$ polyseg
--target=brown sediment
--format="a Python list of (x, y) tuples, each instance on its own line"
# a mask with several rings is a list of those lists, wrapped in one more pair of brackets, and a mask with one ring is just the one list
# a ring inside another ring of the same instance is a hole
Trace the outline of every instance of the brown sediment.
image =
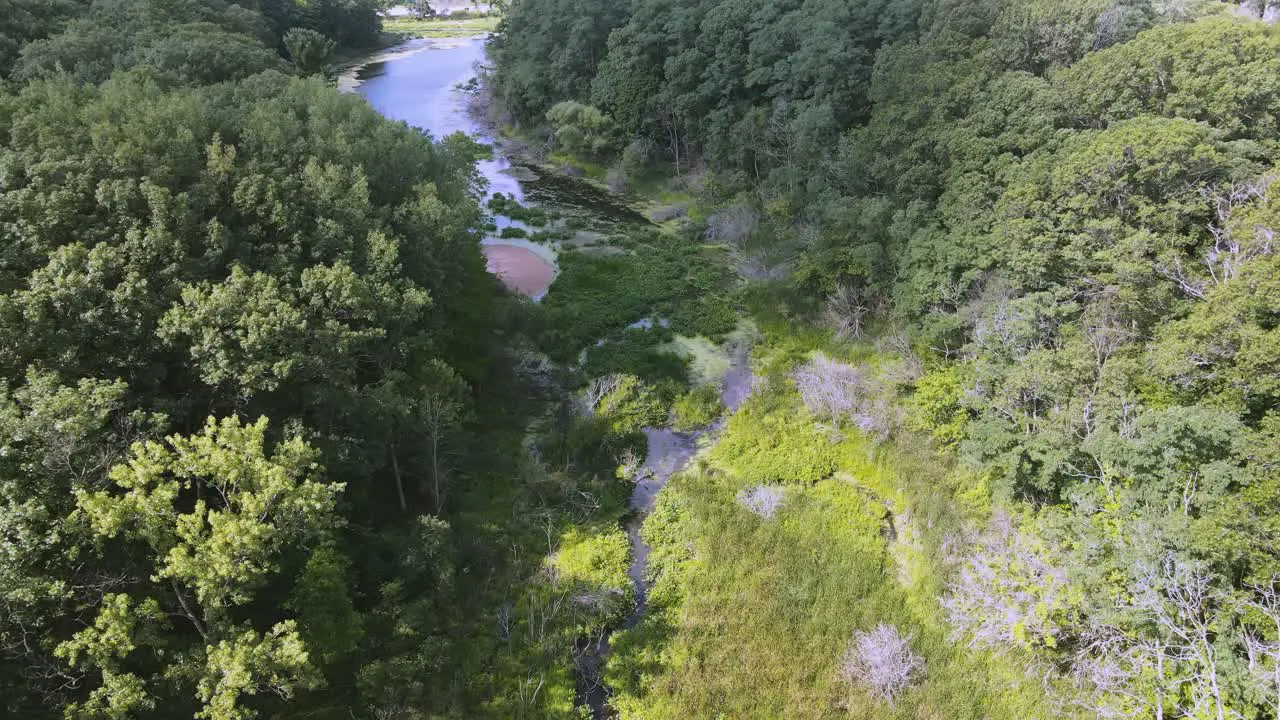
[(483, 251), (486, 256), (488, 270), (499, 277), (508, 288), (529, 297), (540, 298), (547, 290), (554, 279), (555, 271), (552, 265), (532, 251), (521, 247), (495, 244), (482, 246)]

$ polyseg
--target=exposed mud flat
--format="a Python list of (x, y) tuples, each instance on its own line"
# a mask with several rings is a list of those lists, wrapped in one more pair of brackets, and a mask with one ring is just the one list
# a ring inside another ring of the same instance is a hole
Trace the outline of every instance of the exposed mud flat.
[(486, 257), (488, 270), (495, 275), (511, 290), (536, 300), (544, 296), (554, 280), (556, 273), (556, 268), (530, 249), (504, 244), (489, 244), (481, 246)]

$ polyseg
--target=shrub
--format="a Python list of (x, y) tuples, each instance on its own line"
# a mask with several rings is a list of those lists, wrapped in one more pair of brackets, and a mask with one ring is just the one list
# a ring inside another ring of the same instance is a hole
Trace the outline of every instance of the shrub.
[(838, 362), (820, 354), (816, 358), (802, 366), (794, 373), (793, 377), (805, 406), (815, 417), (839, 425), (850, 422), (864, 432), (880, 439), (886, 439), (892, 430), (892, 409), (881, 383), (870, 375), (867, 370)]
[(499, 237), (503, 239), (518, 238), (524, 238), (528, 237), (528, 232), (522, 228), (512, 226), (502, 227), (499, 233)]
[(912, 429), (927, 431), (938, 441), (946, 446), (953, 447), (959, 444), (965, 437), (970, 418), (967, 409), (961, 405), (963, 390), (959, 368), (952, 366), (927, 373), (917, 381), (914, 399), (915, 414), (911, 418), (910, 425)]
[(528, 224), (534, 227), (545, 227), (549, 222), (550, 218), (546, 211), (539, 208), (523, 206), (512, 196), (497, 192), (487, 202), (488, 209), (495, 214)]
[(555, 126), (556, 143), (561, 148), (576, 155), (587, 156), (597, 156), (607, 151), (612, 142), (611, 133), (612, 123), (600, 110), (592, 106), (572, 101), (563, 101), (553, 106), (546, 114), (546, 119)]
[(673, 404), (672, 421), (673, 427), (677, 430), (685, 432), (707, 426), (719, 418), (723, 411), (723, 407), (719, 394), (719, 388), (713, 385), (702, 385), (691, 390), (677, 398)]
[(667, 407), (654, 387), (631, 375), (620, 375), (608, 379), (609, 385), (607, 392), (600, 393), (599, 398), (594, 404), (594, 411), (600, 418), (606, 421), (614, 433), (624, 434), (638, 431), (645, 427), (660, 426), (665, 422), (667, 415)]
[(654, 328), (647, 330), (627, 330), (604, 344), (589, 349), (584, 369), (588, 376), (599, 376), (611, 374), (625, 374), (634, 375), (648, 382), (675, 381), (682, 387), (686, 384), (688, 373), (688, 360), (661, 347), (672, 338), (670, 331), (662, 328)]
[[(576, 252), (566, 252), (559, 255), (559, 272), (555, 288), (539, 305), (549, 327), (540, 337), (541, 347), (554, 359), (564, 362), (576, 358), (582, 349), (642, 318), (661, 316), (672, 317), (672, 330), (686, 335), (693, 324), (687, 307), (705, 305), (703, 298), (722, 294), (729, 279), (721, 266), (706, 257), (701, 248), (676, 238), (655, 233), (632, 231), (610, 237), (609, 244), (633, 248), (633, 252), (608, 256), (592, 256)], [(716, 324), (706, 329), (732, 329), (723, 313), (715, 313)]]
[(923, 668), (923, 661), (911, 650), (909, 637), (903, 637), (896, 627), (886, 624), (881, 624), (869, 632), (858, 631), (854, 635), (853, 643), (843, 658), (840, 669), (841, 678), (849, 682), (865, 686), (872, 695), (891, 702), (912, 684)]
[(712, 458), (741, 477), (760, 482), (790, 482), (813, 483), (833, 475), (839, 463), (839, 439), (820, 429), (797, 407), (771, 407), (776, 399), (767, 393), (751, 397), (728, 421), (721, 440), (712, 451)]
[(328, 74), (332, 64), (336, 48), (335, 41), (318, 32), (303, 28), (292, 28), (284, 34), (282, 41), (298, 73), (304, 75)]
[(634, 605), (634, 587), (627, 573), (630, 554), (630, 542), (625, 532), (616, 527), (594, 534), (587, 534), (575, 529), (566, 534), (556, 552), (546, 561), (556, 574), (558, 583), (569, 583), (569, 594), (580, 619), (587, 627), (599, 627), (621, 621)]
[(653, 142), (647, 138), (638, 138), (633, 140), (626, 146), (621, 154), (618, 166), (628, 175), (635, 175), (641, 172), (648, 165), (653, 154)]

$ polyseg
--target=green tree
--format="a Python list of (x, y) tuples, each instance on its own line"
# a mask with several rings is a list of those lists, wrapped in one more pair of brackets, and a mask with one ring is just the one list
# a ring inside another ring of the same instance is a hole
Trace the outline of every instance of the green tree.
[(68, 21), (84, 10), (84, 3), (74, 0), (5, 0), (0, 5), (0, 16), (6, 17), (6, 23), (0, 31), (0, 77), (7, 76), (23, 47), (32, 42), (56, 33)]
[[(180, 683), (200, 701), (196, 717), (221, 720), (257, 717), (251, 697), (266, 691), (284, 697), (315, 684), (314, 663), (293, 619), (278, 619), (262, 632), (241, 618), (269, 583), (304, 578), (314, 590), (314, 571), (299, 561), (312, 549), (324, 548), (341, 522), (334, 502), (343, 485), (321, 480), (317, 452), (297, 437), (268, 446), (266, 418), (248, 426), (233, 418), (210, 420), (198, 435), (135, 444), (128, 461), (110, 470), (110, 489), (76, 491), (76, 515), (108, 553), (115, 549), (141, 551), (140, 577), (129, 592), (108, 594), (94, 624), (57, 648), (72, 666), (99, 670), (103, 684), (92, 691), (78, 712), (119, 716), (166, 701), (162, 675), (185, 677)], [(175, 667), (165, 660), (165, 649), (182, 638), (187, 649)], [(165, 632), (169, 617), (180, 617), (187, 630)]]
[(564, 101), (557, 104), (547, 111), (546, 118), (554, 126), (556, 142), (559, 146), (571, 153), (586, 157), (596, 157), (609, 149), (612, 143), (610, 120), (594, 107), (571, 101)]
[(329, 73), (333, 61), (336, 44), (333, 40), (317, 32), (303, 28), (292, 28), (283, 35), (283, 42), (290, 58), (298, 72), (303, 75), (325, 75)]

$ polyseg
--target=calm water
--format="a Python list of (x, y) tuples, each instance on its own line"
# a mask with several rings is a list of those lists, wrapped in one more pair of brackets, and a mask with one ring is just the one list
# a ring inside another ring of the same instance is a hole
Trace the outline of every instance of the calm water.
[[(436, 139), (457, 132), (467, 133), (486, 143), (493, 142), (483, 128), (469, 117), (466, 111), (467, 95), (458, 88), (476, 75), (476, 65), (484, 61), (484, 37), (466, 39), (414, 40), (357, 70), (353, 79), (359, 83), (354, 89), (384, 116), (405, 122), (428, 132)], [(490, 193), (499, 192), (524, 199), (524, 192), (520, 183), (510, 175), (503, 172), (512, 166), (506, 158), (497, 157), (477, 163), (480, 173), (488, 180)]]
[[(462, 39), (417, 39), (386, 53), (341, 79), (339, 87), (359, 93), (381, 114), (425, 130), (437, 138), (456, 132), (464, 132), (484, 143), (493, 143), (488, 131), (467, 114), (468, 95), (458, 87), (477, 75), (476, 67), (484, 61), (484, 37)], [(504, 156), (478, 162), (478, 169), (489, 184), (489, 192), (512, 195), (522, 202), (583, 217), (596, 226), (613, 227), (620, 223), (648, 223), (647, 219), (612, 194), (575, 178), (540, 172), (538, 168), (523, 166), (514, 169), (529, 180), (519, 181), (510, 174), (514, 165)]]

